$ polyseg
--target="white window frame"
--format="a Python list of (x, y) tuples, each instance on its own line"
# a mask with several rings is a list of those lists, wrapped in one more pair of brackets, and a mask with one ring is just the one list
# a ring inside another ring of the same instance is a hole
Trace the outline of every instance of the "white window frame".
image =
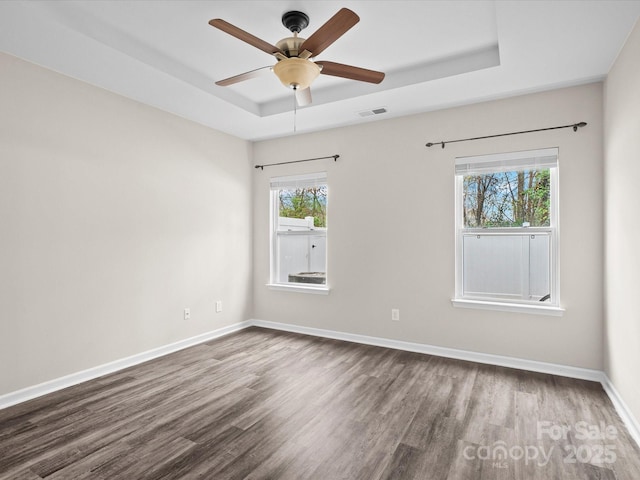
[(327, 172), (318, 172), (309, 174), (275, 177), (270, 179), (270, 270), (268, 288), (275, 290), (325, 295), (329, 293), (328, 257), (325, 253), (325, 284), (297, 283), (279, 281), (279, 258), (278, 241), (279, 237), (292, 235), (325, 236), (325, 247), (328, 240), (328, 229), (310, 226), (308, 231), (283, 231), (278, 229), (279, 223), (279, 191), (285, 188), (301, 188), (306, 186), (327, 185), (327, 198), (328, 196)]
[[(559, 260), (559, 194), (558, 147), (538, 150), (456, 158), (455, 181), (455, 240), (456, 244), (455, 269), (455, 297), (451, 302), (456, 307), (483, 309), (551, 315), (562, 315), (563, 310), (560, 305)], [(550, 235), (549, 249), (550, 295), (550, 302), (539, 302), (521, 299), (500, 298), (496, 296), (470, 295), (464, 292), (464, 257), (463, 245), (464, 237), (470, 235), (482, 236), (487, 235), (535, 235), (538, 234)], [(522, 168), (550, 168), (550, 225), (546, 227), (476, 228), (465, 228), (463, 222), (463, 177), (471, 173), (485, 173), (515, 170)]]

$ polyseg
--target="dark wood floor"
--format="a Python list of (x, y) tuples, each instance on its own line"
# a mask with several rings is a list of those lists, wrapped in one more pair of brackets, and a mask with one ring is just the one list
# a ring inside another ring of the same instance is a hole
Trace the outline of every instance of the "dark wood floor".
[[(640, 479), (640, 454), (598, 383), (589, 382), (256, 328), (253, 328), (0, 411), (0, 479), (127, 479), (316, 479), (320, 480), (351, 479), (489, 479)], [(609, 426), (608, 439), (584, 439), (584, 430)]]

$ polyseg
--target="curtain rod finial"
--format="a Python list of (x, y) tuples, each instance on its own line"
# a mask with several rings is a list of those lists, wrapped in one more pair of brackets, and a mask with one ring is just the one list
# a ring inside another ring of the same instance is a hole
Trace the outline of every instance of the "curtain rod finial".
[(426, 144), (426, 147), (430, 147), (434, 145), (434, 144), (430, 142)]

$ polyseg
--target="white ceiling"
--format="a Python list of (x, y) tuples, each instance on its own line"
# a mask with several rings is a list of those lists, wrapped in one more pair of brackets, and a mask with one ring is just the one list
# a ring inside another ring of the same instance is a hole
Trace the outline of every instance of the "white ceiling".
[[(293, 93), (280, 84), (273, 74), (227, 87), (216, 86), (214, 81), (274, 63), (276, 59), (208, 25), (208, 20), (219, 17), (273, 44), (291, 33), (280, 23), (283, 12), (297, 9), (310, 15), (310, 25), (300, 36), (307, 37), (344, 6), (359, 14), (361, 21), (317, 58), (386, 72), (387, 76), (380, 86), (322, 75), (312, 84), (313, 104), (297, 110), (296, 121), (298, 133), (404, 115), (524, 93), (590, 82), (603, 79), (640, 14), (640, 0), (536, 1), (325, 1), (291, 0), (252, 1), (122, 0), (0, 1), (0, 50), (244, 139), (256, 140), (293, 134)], [(389, 113), (361, 118), (358, 112), (385, 106)]]

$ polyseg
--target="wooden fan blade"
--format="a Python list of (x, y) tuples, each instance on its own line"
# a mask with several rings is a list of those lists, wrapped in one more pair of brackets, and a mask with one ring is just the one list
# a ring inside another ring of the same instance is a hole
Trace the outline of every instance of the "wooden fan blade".
[(307, 39), (303, 43), (300, 47), (299, 51), (307, 50), (312, 53), (312, 58), (318, 55), (356, 24), (360, 20), (357, 14), (346, 8), (342, 8), (331, 18)]
[(220, 86), (226, 86), (238, 83), (247, 80), (261, 76), (268, 72), (272, 70), (272, 66), (266, 66), (260, 68), (237, 75), (221, 80), (214, 82)]
[(295, 89), (295, 95), (298, 106), (305, 106), (312, 103), (311, 91), (309, 86), (305, 89)]
[(352, 66), (338, 63), (325, 61), (317, 61), (316, 64), (322, 67), (320, 74), (322, 74), (341, 77), (361, 81), (378, 84), (384, 79), (385, 75), (383, 72), (380, 72)]
[(279, 48), (235, 26), (221, 19), (213, 19), (208, 23), (212, 26), (221, 30), (226, 33), (235, 37), (269, 54), (283, 53)]

